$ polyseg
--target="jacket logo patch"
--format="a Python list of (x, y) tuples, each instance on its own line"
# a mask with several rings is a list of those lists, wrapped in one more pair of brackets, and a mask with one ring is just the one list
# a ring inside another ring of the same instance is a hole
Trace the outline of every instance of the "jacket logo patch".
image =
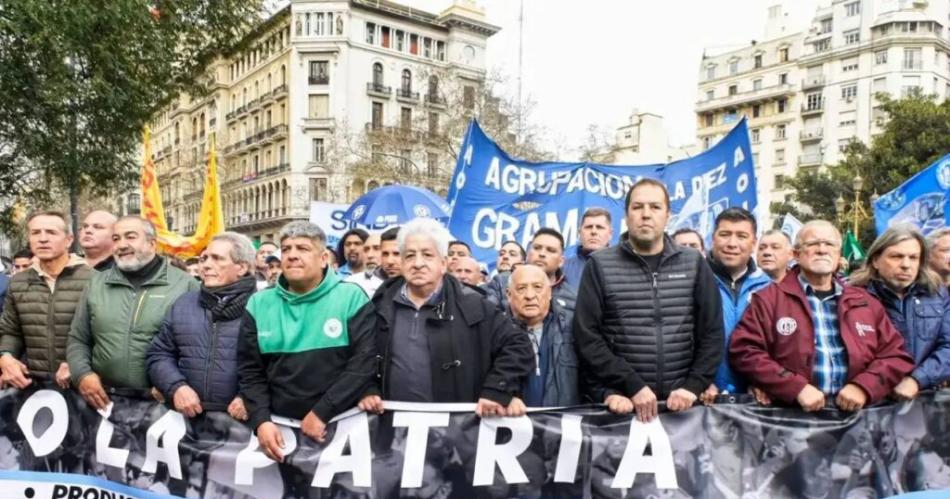
[(860, 322), (855, 322), (855, 328), (859, 336), (864, 337), (868, 333), (873, 333), (876, 331), (872, 325), (864, 324)]
[(784, 336), (788, 336), (794, 333), (797, 329), (797, 321), (790, 317), (782, 317), (777, 321), (776, 325), (776, 329), (779, 334)]
[(668, 279), (682, 279), (687, 277), (687, 275), (685, 274), (669, 274), (668, 277)]
[(265, 338), (270, 337), (273, 333), (270, 331), (265, 331), (259, 331), (257, 336)]
[(327, 320), (324, 324), (323, 331), (326, 336), (330, 338), (336, 338), (340, 336), (343, 329), (342, 324), (337, 318), (332, 318)]

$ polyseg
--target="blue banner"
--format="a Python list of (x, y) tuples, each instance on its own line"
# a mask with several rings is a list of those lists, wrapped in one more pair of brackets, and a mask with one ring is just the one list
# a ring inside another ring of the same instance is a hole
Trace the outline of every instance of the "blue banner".
[(950, 153), (917, 174), (895, 189), (880, 197), (874, 204), (874, 215), (878, 234), (883, 233), (891, 224), (912, 223), (925, 234), (950, 225)]
[(714, 217), (729, 206), (742, 206), (754, 213), (757, 205), (756, 181), (746, 122), (744, 118), (716, 145), (696, 156), (668, 164), (636, 166), (621, 166), (590, 163), (534, 163), (512, 158), (488, 137), (474, 120), (470, 125), (462, 146), (450, 189), (448, 199), (453, 209), (449, 229), (455, 237), (468, 243), (476, 259), (494, 266), (496, 252), (505, 241), (515, 240), (526, 247), (534, 233), (541, 227), (555, 228), (564, 235), (569, 250), (577, 245), (578, 225), (585, 210), (592, 207), (601, 207), (611, 211), (613, 222), (613, 245), (626, 229), (624, 200), (629, 187), (641, 177), (655, 178), (665, 182), (670, 193), (673, 214), (667, 227), (668, 233), (686, 227), (697, 229), (706, 237), (711, 230)]

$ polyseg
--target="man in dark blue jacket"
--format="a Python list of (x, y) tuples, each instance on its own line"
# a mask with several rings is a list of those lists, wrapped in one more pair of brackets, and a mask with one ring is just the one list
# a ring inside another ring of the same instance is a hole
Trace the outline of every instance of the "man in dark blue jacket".
[(147, 353), (147, 367), (150, 380), (159, 392), (157, 398), (170, 401), (174, 409), (191, 418), (205, 411), (227, 411), (234, 419), (247, 420), (247, 413), (242, 399), (238, 394), (237, 345), (241, 322), (247, 302), (256, 289), (256, 280), (253, 274), (256, 256), (252, 243), (246, 236), (231, 231), (216, 235), (200, 258), (204, 282), (200, 290), (183, 294), (170, 308)]
[(583, 270), (592, 253), (609, 246), (613, 235), (612, 218), (610, 211), (600, 207), (587, 208), (582, 217), (579, 228), (579, 242), (575, 254), (567, 258), (563, 266), (563, 273), (568, 284), (575, 290), (579, 288), (581, 278)]
[(927, 267), (927, 247), (923, 236), (913, 226), (899, 225), (888, 229), (870, 246), (865, 266), (851, 275), (851, 284), (863, 287), (883, 304), (889, 318), (904, 338), (904, 346), (914, 359), (915, 369), (894, 388), (893, 395), (902, 400), (914, 399), (919, 390), (937, 387), (950, 379), (950, 298), (937, 275)]

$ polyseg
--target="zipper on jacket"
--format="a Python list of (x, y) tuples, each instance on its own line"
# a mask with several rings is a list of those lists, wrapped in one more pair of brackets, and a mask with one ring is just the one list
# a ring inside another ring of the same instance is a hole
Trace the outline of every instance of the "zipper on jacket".
[[(131, 338), (142, 304), (147, 293), (147, 291), (143, 290), (140, 295), (129, 325), (125, 340), (127, 369), (127, 375), (130, 370), (129, 360), (131, 357)], [(127, 381), (131, 379), (130, 376)]]
[[(56, 361), (55, 333), (55, 312), (54, 308), (55, 306), (56, 290), (60, 287), (58, 286), (51, 291), (48, 305), (47, 316), (47, 333), (53, 332), (48, 335), (49, 372), (51, 379), (55, 381), (56, 374), (59, 367)], [(51, 324), (53, 328), (52, 331), (48, 330)]]
[(205, 390), (203, 395), (206, 399), (206, 403), (212, 399), (211, 395), (210, 380), (210, 373), (211, 367), (214, 363), (218, 333), (217, 322), (212, 319), (211, 323), (212, 325), (212, 330), (211, 347), (208, 360), (205, 367)]
[(664, 391), (664, 385), (665, 369), (664, 360), (665, 356), (663, 352), (664, 346), (662, 327), (662, 317), (658, 289), (658, 272), (652, 272), (652, 287), (654, 302), (654, 322), (656, 330), (657, 346), (657, 391), (656, 396), (659, 399)]

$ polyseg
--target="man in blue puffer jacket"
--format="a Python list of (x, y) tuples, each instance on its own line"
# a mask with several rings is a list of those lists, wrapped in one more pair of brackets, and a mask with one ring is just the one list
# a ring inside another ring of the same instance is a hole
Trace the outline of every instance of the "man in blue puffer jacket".
[(200, 290), (183, 294), (170, 308), (147, 353), (148, 376), (164, 400), (168, 400), (173, 408), (188, 417), (193, 417), (205, 411), (227, 411), (234, 419), (247, 420), (247, 413), (238, 391), (237, 346), (240, 326), (247, 302), (256, 289), (256, 281), (254, 276), (255, 252), (251, 242), (246, 236), (231, 232), (226, 232), (215, 236), (201, 257), (203, 284)]
[[(769, 276), (756, 266), (752, 256), (756, 246), (756, 235), (757, 225), (754, 216), (747, 210), (737, 207), (731, 207), (720, 213), (715, 220), (711, 251), (707, 260), (715, 276), (722, 302), (725, 339), (725, 345), (728, 346), (733, 330), (740, 320), (754, 292), (767, 286), (772, 282)], [(748, 388), (746, 381), (740, 378), (731, 368), (728, 362), (728, 356), (724, 356), (718, 369), (714, 381), (701, 396), (704, 403), (711, 403), (718, 393), (745, 393)]]
[(894, 388), (893, 395), (902, 400), (912, 400), (920, 390), (938, 387), (950, 379), (950, 299), (938, 276), (926, 267), (927, 251), (924, 237), (912, 226), (898, 225), (888, 229), (876, 239), (869, 249), (865, 266), (852, 274), (850, 284), (863, 287), (883, 305), (889, 318), (904, 338), (904, 346), (914, 359), (915, 369)]

